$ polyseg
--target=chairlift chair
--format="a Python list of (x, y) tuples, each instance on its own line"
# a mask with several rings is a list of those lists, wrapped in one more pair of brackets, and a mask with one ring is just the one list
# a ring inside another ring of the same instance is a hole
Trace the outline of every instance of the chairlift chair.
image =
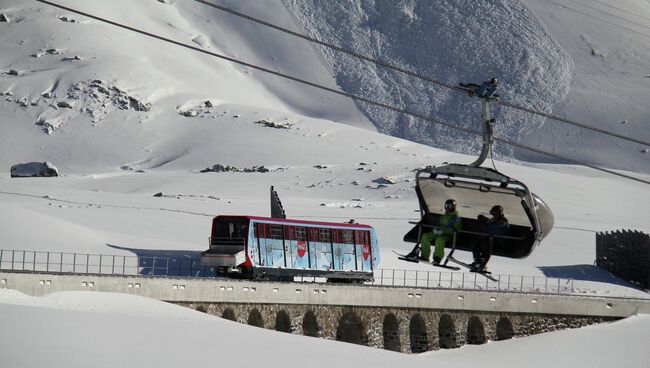
[(428, 167), (417, 172), (416, 177), (416, 192), (419, 200), (421, 219), (404, 237), (404, 241), (418, 243), (422, 233), (437, 227), (439, 217), (445, 213), (443, 206), (447, 199), (455, 199), (458, 204), (458, 211), (461, 218), (462, 230), (456, 233), (455, 244), (447, 244), (456, 249), (471, 251), (475, 244), (485, 237), (485, 225), (477, 219), (478, 215), (488, 216), (489, 209), (497, 203), (502, 206), (510, 225), (508, 236), (500, 236), (500, 241), (494, 243), (492, 254), (512, 258), (523, 258), (531, 254), (540, 241), (550, 233), (554, 222), (552, 212), (543, 200), (529, 190), (524, 183), (500, 173), (494, 169), (457, 164), (450, 164), (438, 167)]
[[(455, 199), (458, 204), (458, 211), (461, 218), (462, 230), (455, 232), (452, 241), (446, 244), (453, 250), (448, 257), (457, 249), (471, 251), (476, 243), (489, 236), (485, 231), (485, 225), (477, 219), (478, 215), (489, 216), (489, 210), (495, 205), (501, 205), (510, 225), (508, 234), (504, 236), (492, 236), (499, 241), (494, 241), (492, 254), (512, 258), (524, 258), (531, 254), (535, 248), (550, 232), (554, 223), (553, 214), (545, 202), (529, 190), (524, 183), (505, 175), (494, 169), (480, 166), (487, 157), (493, 142), (492, 126), (496, 120), (489, 118), (489, 101), (499, 99), (496, 93), (496, 80), (492, 79), (480, 85), (472, 84), (460, 84), (470, 95), (481, 98), (483, 113), (483, 148), (477, 160), (469, 165), (452, 163), (437, 167), (432, 166), (416, 171), (416, 193), (418, 197), (421, 218), (404, 237), (405, 242), (420, 243), (422, 233), (438, 227), (438, 218), (444, 214), (444, 204), (447, 199)], [(484, 93), (487, 89), (491, 93)]]

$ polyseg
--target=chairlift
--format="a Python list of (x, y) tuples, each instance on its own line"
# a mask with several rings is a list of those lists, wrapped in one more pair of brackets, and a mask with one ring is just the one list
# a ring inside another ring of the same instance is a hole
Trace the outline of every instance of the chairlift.
[(472, 84), (460, 84), (469, 94), (481, 98), (483, 113), (483, 145), (481, 153), (477, 160), (469, 165), (452, 163), (437, 167), (432, 166), (416, 171), (416, 193), (418, 197), (421, 218), (404, 237), (405, 242), (419, 243), (423, 233), (437, 227), (439, 217), (444, 214), (444, 204), (447, 199), (455, 199), (458, 204), (458, 211), (461, 217), (462, 229), (454, 234), (453, 240), (447, 243), (446, 247), (452, 248), (447, 261), (456, 249), (471, 251), (476, 243), (489, 236), (485, 231), (485, 225), (477, 219), (478, 215), (488, 216), (490, 208), (495, 205), (501, 205), (510, 225), (507, 236), (492, 236), (500, 240), (493, 243), (492, 255), (519, 259), (527, 257), (550, 232), (554, 223), (553, 214), (545, 202), (531, 191), (524, 183), (501, 173), (495, 169), (480, 166), (489, 154), (493, 140), (493, 125), (495, 121), (489, 117), (489, 102), (498, 98), (496, 91), (496, 80), (492, 79), (480, 85)]

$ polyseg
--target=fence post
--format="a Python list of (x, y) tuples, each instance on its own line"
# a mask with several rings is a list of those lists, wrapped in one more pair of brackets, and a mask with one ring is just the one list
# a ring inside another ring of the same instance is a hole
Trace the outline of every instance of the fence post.
[(571, 287), (570, 292), (573, 293), (574, 293), (574, 279), (571, 279)]
[(123, 256), (122, 272), (122, 275), (125, 275), (125, 262), (126, 256)]
[(166, 276), (169, 276), (169, 259), (171, 258), (167, 258), (166, 261)]
[(156, 275), (155, 270), (156, 262), (156, 258), (154, 255), (152, 262), (152, 275), (154, 276)]
[(74, 253), (73, 256), (73, 273), (76, 273), (76, 255), (78, 254)]
[(392, 282), (391, 286), (394, 286), (395, 282), (395, 269), (392, 269)]
[(36, 258), (37, 252), (34, 253), (33, 264), (33, 271), (36, 271)]
[(0, 269), (2, 269), (2, 262), (3, 254), (3, 250), (0, 249)]
[(548, 289), (547, 291), (548, 285), (548, 277), (546, 277), (545, 280), (544, 293), (548, 293)]
[(22, 269), (25, 270), (25, 251), (23, 251), (22, 262)]
[(63, 253), (61, 253), (60, 262), (60, 272), (62, 272), (63, 258)]
[(46, 263), (46, 272), (50, 271), (49, 270), (49, 264), (50, 256), (50, 252), (47, 252)]
[(103, 273), (102, 272), (102, 259), (103, 257), (100, 253), (99, 269), (99, 274)]
[(88, 274), (89, 268), (89, 256), (91, 255), (87, 254), (86, 267), (86, 274)]
[(12, 250), (12, 259), (11, 263), (12, 267), (11, 265), (11, 270), (14, 270), (14, 264), (15, 254), (15, 250)]
[(535, 276), (533, 276), (532, 283), (532, 291), (535, 291)]
[(111, 274), (115, 274), (115, 255), (113, 255), (112, 258), (112, 267)]
[(508, 278), (507, 291), (510, 291), (511, 277), (511, 275), (508, 275)]
[(426, 287), (429, 288), (430, 282), (430, 271), (427, 271), (427, 280)]
[(406, 274), (407, 274), (406, 270), (403, 270), (403, 286), (406, 286)]
[(558, 280), (557, 293), (560, 294), (560, 285), (561, 281), (558, 277)]
[(380, 285), (383, 286), (384, 284), (383, 285), (384, 279), (384, 270), (382, 267), (380, 275), (381, 279), (381, 281)]
[(453, 288), (453, 274), (454, 273), (450, 272), (450, 288)]
[(520, 281), (521, 279), (520, 286), (520, 292), (523, 292), (523, 286), (524, 280), (524, 276), (520, 276)]
[(420, 272), (416, 270), (415, 279), (415, 285), (417, 288), (418, 284), (418, 272)]

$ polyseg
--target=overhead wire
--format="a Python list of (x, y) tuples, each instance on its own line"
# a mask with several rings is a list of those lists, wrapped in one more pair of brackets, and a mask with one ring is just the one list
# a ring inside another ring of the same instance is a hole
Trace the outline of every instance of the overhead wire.
[[(467, 93), (465, 89), (451, 83), (445, 82), (407, 69), (391, 63), (387, 61), (374, 58), (352, 50), (299, 33), (263, 20), (205, 0), (194, 0), (194, 1), (230, 14), (250, 21), (291, 35), (326, 47), (384, 67), (440, 86), (458, 92)], [(650, 147), (650, 142), (627, 136), (579, 122), (553, 114), (540, 111), (514, 103), (500, 100), (494, 103), (513, 109), (518, 110), (543, 117), (560, 122), (614, 137), (620, 139), (625, 140)]]
[[(92, 19), (150, 37), (195, 51), (225, 60), (257, 70), (274, 75), (332, 93), (344, 96), (361, 102), (380, 107), (419, 119), (471, 134), (482, 136), (482, 132), (454, 124), (418, 113), (360, 96), (338, 90), (299, 78), (230, 57), (206, 50), (129, 26), (119, 23), (68, 7), (45, 0), (35, 0), (35, 1), (87, 17)], [(646, 184), (650, 184), (650, 181), (620, 173), (559, 155), (530, 147), (498, 137), (493, 138), (502, 143), (574, 164), (589, 167), (593, 169)]]

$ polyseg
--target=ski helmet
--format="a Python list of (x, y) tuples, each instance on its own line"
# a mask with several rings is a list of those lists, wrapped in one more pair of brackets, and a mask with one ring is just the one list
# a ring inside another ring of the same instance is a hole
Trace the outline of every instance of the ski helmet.
[(490, 213), (492, 216), (499, 217), (503, 215), (503, 207), (500, 205), (496, 205), (491, 208)]
[(445, 203), (444, 207), (446, 213), (450, 213), (456, 210), (457, 203), (456, 202), (454, 199), (448, 199)]

